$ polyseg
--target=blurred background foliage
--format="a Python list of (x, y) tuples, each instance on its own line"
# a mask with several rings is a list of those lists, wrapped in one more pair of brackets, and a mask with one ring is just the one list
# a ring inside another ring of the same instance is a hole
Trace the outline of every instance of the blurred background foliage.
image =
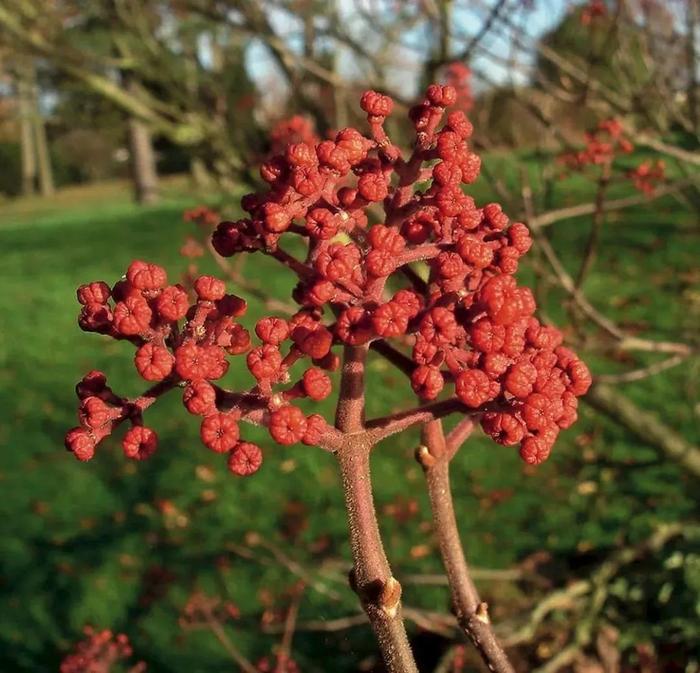
[[(302, 672), (380, 670), (375, 645), (347, 583), (349, 557), (341, 493), (333, 459), (306, 447), (273, 447), (264, 433), (251, 436), (267, 449), (261, 473), (237, 480), (198, 441), (198, 427), (173, 395), (148, 412), (163, 447), (150, 461), (136, 465), (123, 460), (118, 443), (110, 439), (90, 465), (79, 464), (62, 450), (62, 433), (75, 423), (73, 385), (88, 369), (103, 369), (118, 392), (139, 394), (129, 347), (78, 331), (75, 287), (97, 278), (113, 284), (134, 257), (162, 263), (175, 283), (195, 261), (201, 271), (220, 272), (211, 258), (185, 259), (179, 251), (188, 238), (207, 234), (182, 218), (182, 211), (204, 202), (226, 216), (238, 216), (238, 198), (257, 181), (257, 163), (270, 152), (269, 130), (286, 117), (304, 113), (319, 132), (361, 122), (356, 97), (368, 84), (390, 92), (404, 105), (415, 100), (420, 83), (444, 76), (449, 63), (468, 63), (476, 148), (483, 154), (484, 174), (468, 191), (481, 204), (498, 199), (515, 218), (559, 213), (541, 233), (518, 278), (536, 287), (542, 314), (568, 331), (599, 380), (578, 424), (562, 435), (550, 461), (535, 470), (523, 465), (516, 454), (477, 435), (458, 455), (452, 476), (461, 532), (477, 582), (519, 670), (599, 672), (699, 670), (700, 606), (698, 329), (700, 318), (697, 61), (698, 7), (694, 0), (568, 3), (563, 0), (460, 2), (167, 1), (105, 0), (101, 2), (0, 0), (0, 315), (0, 671), (54, 671), (87, 623), (127, 633), (150, 672), (235, 670), (226, 641), (254, 662), (278, 648), (294, 614), (292, 652)], [(445, 670), (459, 636), (452, 624), (420, 469), (412, 458), (418, 437), (408, 432), (377, 451), (372, 464), (381, 525), (395, 573), (402, 583), (412, 639), (423, 671)], [(547, 265), (547, 249), (574, 276), (597, 222), (596, 209), (566, 213), (558, 210), (595, 203), (601, 188), (597, 172), (568, 172), (557, 157), (584, 144), (584, 132), (612, 115), (621, 119), (637, 148), (617, 161), (605, 198), (631, 201), (605, 213), (593, 265), (582, 286), (588, 301), (625, 333), (617, 340), (591, 322)], [(368, 414), (374, 416), (404, 407), (412, 396), (401, 375), (380, 359), (371, 361)], [(238, 263), (233, 272), (272, 297), (287, 298), (293, 279), (268, 260), (250, 257)], [(638, 195), (624, 176), (644, 161), (666, 161), (665, 181), (647, 197)], [(252, 295), (248, 324), (270, 310)], [(249, 376), (235, 359), (226, 379), (234, 383)], [(639, 341), (677, 345), (677, 350), (639, 349)], [(407, 137), (393, 120), (396, 139)]]

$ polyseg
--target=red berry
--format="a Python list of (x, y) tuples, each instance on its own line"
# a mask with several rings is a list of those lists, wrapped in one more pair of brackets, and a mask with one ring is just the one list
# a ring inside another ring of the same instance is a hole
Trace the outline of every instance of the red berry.
[(190, 380), (207, 378), (208, 369), (209, 363), (207, 359), (207, 354), (204, 348), (198, 345), (193, 341), (188, 341), (175, 350), (175, 369), (178, 375), (183, 379)]
[(386, 180), (382, 174), (373, 172), (362, 175), (358, 180), (357, 187), (360, 196), (370, 202), (375, 202), (382, 201), (388, 194), (388, 188)]
[(237, 419), (232, 413), (216, 412), (205, 417), (200, 428), (200, 437), (204, 445), (213, 451), (220, 453), (225, 453), (229, 451), (237, 444), (239, 437), (239, 431)]
[(552, 414), (552, 407), (550, 399), (546, 396), (540, 393), (533, 393), (527, 397), (522, 409), (522, 417), (529, 430), (534, 431), (541, 430), (551, 425), (553, 421)]
[(152, 316), (152, 312), (148, 304), (144, 298), (137, 296), (128, 296), (125, 300), (117, 303), (114, 310), (114, 327), (120, 333), (127, 336), (137, 335), (148, 330)]
[(77, 459), (84, 462), (93, 459), (95, 452), (95, 443), (88, 431), (83, 428), (76, 427), (68, 431), (65, 437), (65, 445), (68, 450), (72, 452)]
[(98, 281), (87, 284), (81, 285), (77, 291), (78, 302), (84, 305), (93, 304), (106, 304), (111, 295), (111, 291), (108, 285), (102, 281)]
[(228, 469), (234, 474), (240, 476), (248, 476), (258, 471), (262, 463), (262, 451), (258, 445), (248, 442), (238, 442), (233, 448), (230, 453), (227, 460)]
[(319, 325), (314, 329), (310, 329), (302, 326), (295, 328), (292, 334), (292, 338), (297, 346), (302, 352), (311, 357), (316, 359), (323, 358), (330, 350), (332, 343), (332, 334), (324, 327)]
[(216, 392), (212, 385), (203, 380), (197, 380), (189, 383), (185, 388), (183, 394), (183, 402), (188, 411), (192, 414), (206, 416), (212, 413), (216, 412)]
[(505, 343), (506, 335), (506, 329), (504, 326), (495, 324), (488, 318), (484, 317), (476, 321), (470, 328), (470, 335), (473, 347), (478, 350), (485, 353), (494, 353), (500, 351)]
[(540, 434), (526, 438), (521, 444), (520, 453), (521, 458), (527, 463), (531, 465), (537, 465), (543, 462), (549, 457), (552, 448), (557, 436), (558, 430), (555, 426), (547, 426)]
[(167, 377), (172, 371), (174, 362), (174, 358), (167, 348), (149, 342), (140, 347), (137, 351), (135, 357), (135, 366), (141, 376), (148, 381), (160, 381)]
[(515, 445), (521, 441), (525, 433), (525, 429), (521, 421), (513, 413), (488, 412), (482, 416), (481, 423), (484, 432), (490, 436), (493, 440), (502, 445), (506, 446)]
[(337, 146), (343, 149), (346, 157), (350, 164), (354, 166), (364, 159), (371, 144), (364, 136), (355, 129), (351, 128), (346, 128), (338, 132), (335, 139)]
[(185, 317), (189, 306), (189, 301), (186, 293), (182, 287), (176, 285), (166, 287), (159, 295), (156, 302), (156, 309), (159, 315), (164, 319), (170, 321), (177, 321)]
[(156, 451), (158, 443), (157, 433), (148, 427), (136, 425), (129, 429), (122, 440), (122, 445), (125, 456), (135, 460), (144, 460), (150, 457)]
[(588, 391), (592, 382), (592, 378), (588, 367), (581, 360), (575, 359), (567, 365), (566, 371), (571, 381), (570, 388), (571, 392), (578, 396), (585, 395)]
[(307, 445), (313, 446), (318, 445), (322, 437), (329, 429), (329, 427), (324, 418), (318, 414), (313, 414), (307, 417), (306, 429), (301, 441)]
[(272, 438), (278, 443), (284, 445), (290, 445), (300, 441), (304, 438), (306, 432), (307, 420), (300, 408), (291, 405), (280, 408), (270, 414), (269, 425), (269, 431)]
[(423, 365), (419, 365), (413, 372), (411, 376), (411, 384), (414, 391), (417, 395), (423, 399), (430, 400), (435, 399), (440, 393), (444, 386), (444, 378), (438, 367)]
[(378, 307), (374, 312), (372, 318), (372, 324), (376, 333), (380, 336), (385, 338), (394, 337), (405, 334), (408, 326), (409, 316), (401, 305), (392, 301)]
[(142, 290), (151, 290), (160, 288), (166, 285), (167, 281), (167, 274), (163, 268), (155, 264), (149, 263), (139, 260), (135, 260), (129, 267), (126, 274), (128, 282), (135, 288)]
[(290, 330), (287, 321), (283, 319), (274, 317), (260, 319), (256, 325), (255, 331), (257, 335), (265, 344), (278, 345), (289, 337)]
[(257, 380), (268, 380), (275, 379), (279, 374), (282, 363), (282, 356), (277, 347), (272, 345), (266, 345), (254, 349), (247, 355), (247, 365), (249, 370)]
[(194, 284), (194, 288), (200, 300), (209, 301), (215, 301), (223, 298), (226, 292), (225, 283), (221, 280), (214, 277), (205, 275), (197, 278)]
[(512, 395), (517, 398), (524, 399), (532, 392), (533, 386), (537, 378), (537, 371), (534, 365), (528, 360), (524, 359), (517, 362), (509, 369), (504, 381), (504, 388)]
[(366, 309), (356, 306), (344, 310), (340, 315), (336, 324), (336, 334), (340, 340), (350, 345), (360, 345), (365, 343), (371, 339), (373, 335), (373, 328), (371, 315)]
[(458, 375), (455, 386), (456, 394), (466, 406), (474, 408), (478, 407), (492, 399), (491, 388), (491, 382), (484, 372), (477, 370), (466, 370)]
[(107, 380), (105, 375), (103, 372), (96, 370), (92, 370), (86, 374), (76, 386), (76, 394), (80, 400), (93, 395), (98, 395), (110, 389), (106, 386)]
[(391, 114), (393, 107), (393, 103), (392, 99), (375, 91), (364, 91), (360, 101), (360, 108), (370, 116), (377, 117), (385, 117)]
[(82, 400), (79, 409), (78, 414), (81, 425), (90, 430), (99, 430), (118, 417), (119, 412), (99, 397), (95, 396), (88, 396)]
[(309, 368), (304, 374), (302, 378), (302, 383), (305, 394), (312, 399), (316, 401), (323, 400), (331, 394), (332, 390), (332, 386), (330, 378), (321, 370), (316, 368)]

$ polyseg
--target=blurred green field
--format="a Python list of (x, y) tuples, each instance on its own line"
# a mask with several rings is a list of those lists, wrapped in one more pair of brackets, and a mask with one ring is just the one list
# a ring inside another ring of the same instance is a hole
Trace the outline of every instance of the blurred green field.
[[(165, 265), (174, 281), (187, 266), (177, 251), (190, 226), (182, 223), (181, 210), (198, 202), (186, 196), (187, 184), (175, 181), (158, 207), (136, 208), (120, 185), (74, 189), (50, 202), (20, 201), (0, 206), (0, 475), (0, 671), (52, 671), (87, 623), (126, 632), (151, 672), (234, 670), (220, 644), (206, 631), (182, 631), (177, 617), (194, 588), (233, 601), (242, 615), (227, 627), (229, 636), (253, 661), (271, 651), (280, 636), (260, 633), (261, 614), (287, 605), (286, 593), (299, 579), (273, 556), (278, 549), (323, 579), (303, 592), (300, 621), (354, 615), (359, 608), (344, 579), (349, 566), (342, 501), (333, 457), (310, 448), (271, 446), (264, 434), (245, 430), (267, 448), (262, 472), (246, 481), (228, 476), (222, 460), (199, 445), (196, 420), (182, 412), (176, 392), (148, 412), (148, 423), (160, 433), (161, 448), (151, 461), (138, 465), (124, 461), (115, 438), (103, 444), (95, 461), (81, 465), (62, 449), (62, 434), (75, 423), (74, 383), (90, 368), (103, 369), (118, 394), (135, 394), (140, 390), (129, 345), (82, 333), (76, 323), (75, 287), (91, 279), (116, 280), (135, 256)], [(476, 437), (458, 457), (453, 477), (462, 534), (473, 563), (480, 568), (505, 569), (544, 549), (551, 555), (549, 574), (554, 586), (583, 572), (615, 545), (642, 540), (658, 522), (685, 521), (697, 514), (697, 482), (653, 450), (583, 405), (580, 423), (562, 435), (551, 460), (536, 471), (523, 466), (515, 452)], [(657, 336), (680, 339), (700, 324), (699, 244), (696, 218), (686, 205), (670, 198), (608, 216), (599, 257), (585, 287), (594, 304), (634, 331), (655, 324)], [(417, 435), (408, 433), (378, 449), (373, 466), (381, 523), (397, 578), (440, 572), (421, 473), (412, 457)], [(660, 556), (646, 578), (657, 588), (625, 600), (618, 617), (628, 644), (647, 639), (689, 641), (700, 594), (700, 562), (673, 569)], [(639, 405), (655, 412), (690, 441), (698, 442), (698, 360), (645, 381), (621, 386)], [(368, 628), (361, 626), (337, 633), (297, 633), (292, 647), (303, 672), (329, 671), (327, 657), (333, 656), (333, 671), (353, 671), (375, 648)], [(411, 402), (410, 390), (401, 376), (382, 360), (371, 361), (368, 415), (380, 415)], [(527, 605), (528, 584), (480, 581), (496, 620)], [(551, 241), (573, 271), (591, 222), (584, 218), (554, 225)], [(248, 259), (243, 271), (271, 294), (286, 296), (292, 279), (265, 260)], [(447, 595), (443, 588), (405, 583), (405, 604), (447, 612)], [(579, 201), (585, 183), (569, 178), (548, 199), (558, 207)], [(595, 373), (632, 368), (650, 358), (616, 363), (588, 354)], [(557, 321), (563, 320), (561, 295), (552, 292), (545, 311)], [(238, 361), (226, 377), (237, 384), (248, 375)], [(254, 299), (247, 314), (250, 325), (265, 311)], [(533, 274), (527, 265), (519, 276), (526, 282)], [(267, 545), (256, 544), (250, 533), (260, 533)], [(475, 186), (481, 198), (490, 198), (483, 184)], [(505, 165), (497, 156), (489, 166), (494, 170)], [(671, 582), (670, 593), (660, 593), (660, 585)]]

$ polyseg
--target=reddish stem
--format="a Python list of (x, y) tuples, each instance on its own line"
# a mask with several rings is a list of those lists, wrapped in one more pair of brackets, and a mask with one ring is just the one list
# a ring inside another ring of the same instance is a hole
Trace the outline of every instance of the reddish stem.
[(377, 638), (387, 671), (391, 673), (418, 673), (401, 614), (401, 585), (393, 578), (381, 538), (374, 503), (370, 473), (370, 454), (372, 446), (368, 433), (364, 431), (364, 372), (368, 347), (345, 347), (341, 381), (341, 388), (336, 415), (336, 426), (345, 434), (343, 444), (337, 451), (348, 521), (353, 562), (351, 585), (358, 595)]
[(351, 576), (351, 585), (358, 595), (377, 638), (387, 671), (391, 673), (418, 673), (401, 613), (401, 585), (393, 577), (382, 543), (375, 510), (370, 475), (370, 445), (358, 438), (338, 453), (350, 533), (350, 540), (354, 564)]
[(480, 414), (484, 409), (471, 410), (464, 406), (458, 398), (451, 398), (435, 402), (373, 420), (367, 423), (368, 432), (374, 444), (392, 435), (407, 429), (414, 425), (439, 419), (457, 411), (468, 414)]
[(362, 432), (364, 428), (364, 416), (365, 396), (364, 375), (368, 346), (346, 346), (344, 352), (339, 397), (336, 412), (335, 424), (337, 429), (344, 433), (349, 434)]
[[(514, 673), (514, 669), (496, 638), (488, 615), (488, 605), (481, 601), (471, 576), (459, 535), (450, 486), (449, 471), (450, 460), (453, 454), (453, 447), (447, 445), (441, 422), (437, 420), (424, 425), (422, 436), (424, 444), (419, 450), (417, 457), (424, 469), (433, 516), (433, 520), (450, 589), (453, 608), (459, 624), (476, 648), (489, 669), (497, 673)], [(464, 427), (459, 434), (466, 435)]]

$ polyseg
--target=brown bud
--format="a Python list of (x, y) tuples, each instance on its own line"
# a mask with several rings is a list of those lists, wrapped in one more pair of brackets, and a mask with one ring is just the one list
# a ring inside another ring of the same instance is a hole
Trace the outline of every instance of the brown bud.
[(382, 589), (378, 602), (383, 612), (392, 618), (396, 616), (402, 593), (402, 588), (399, 582), (393, 577), (389, 577)]
[(424, 445), (419, 445), (415, 452), (415, 457), (417, 461), (424, 469), (428, 469), (434, 465), (436, 461), (435, 457), (431, 454), (429, 448)]
[(475, 612), (475, 617), (480, 621), (486, 624), (490, 624), (490, 619), (488, 611), (488, 604), (485, 602), (480, 602)]

